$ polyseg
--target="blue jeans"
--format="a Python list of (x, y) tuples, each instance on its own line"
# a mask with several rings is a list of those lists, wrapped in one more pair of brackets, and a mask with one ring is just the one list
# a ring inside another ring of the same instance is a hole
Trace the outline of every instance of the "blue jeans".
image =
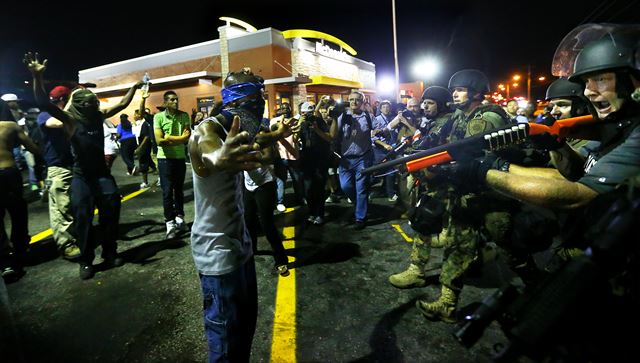
[(205, 332), (207, 337), (209, 350), (209, 363), (220, 362), (249, 362), (253, 337), (255, 332), (257, 317), (257, 286), (254, 260), (252, 256), (246, 263), (230, 273), (218, 276), (200, 275), (204, 306), (204, 312)]
[[(386, 194), (388, 198), (390, 198), (397, 194), (396, 181), (397, 173), (390, 171), (392, 170), (388, 170), (383, 173), (387, 174), (383, 176), (384, 180), (384, 185)], [(376, 164), (380, 163), (385, 156), (386, 156), (388, 152), (380, 147), (376, 147), (374, 150), (374, 158)]]
[(373, 152), (368, 152), (363, 155), (356, 157), (343, 156), (340, 162), (339, 175), (341, 188), (348, 198), (356, 202), (355, 217), (355, 221), (365, 221), (367, 216), (368, 208), (369, 180), (369, 175), (362, 175), (362, 170), (372, 165), (373, 159)]
[[(288, 173), (291, 178), (294, 191), (295, 201), (297, 204), (301, 204), (304, 198), (304, 194), (301, 177), (301, 173), (299, 169), (299, 164), (298, 160), (293, 160), (281, 159), (276, 162), (280, 162), (286, 169)], [(277, 189), (277, 204), (284, 204), (285, 186), (286, 181), (276, 177)]]

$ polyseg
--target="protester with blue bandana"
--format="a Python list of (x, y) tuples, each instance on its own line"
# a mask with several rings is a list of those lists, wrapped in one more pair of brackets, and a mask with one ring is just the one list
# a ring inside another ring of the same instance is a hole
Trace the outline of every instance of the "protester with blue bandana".
[(209, 362), (248, 362), (257, 318), (257, 290), (255, 266), (253, 255), (252, 239), (243, 217), (245, 209), (243, 198), (244, 181), (242, 171), (254, 170), (270, 162), (268, 150), (281, 138), (285, 137), (290, 131), (286, 123), (282, 123), (272, 132), (258, 131), (264, 109), (263, 88), (263, 79), (246, 68), (239, 72), (232, 72), (225, 79), (222, 92), (223, 108), (219, 114), (205, 119), (193, 129), (193, 136), (189, 142), (189, 153), (192, 161), (195, 214), (191, 235), (192, 254), (200, 277), (203, 296), (205, 329), (209, 346)]

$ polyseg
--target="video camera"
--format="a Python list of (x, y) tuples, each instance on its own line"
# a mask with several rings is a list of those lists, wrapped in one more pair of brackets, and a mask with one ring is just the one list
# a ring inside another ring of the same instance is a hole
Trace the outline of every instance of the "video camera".
[(409, 119), (409, 120), (414, 118), (415, 117), (412, 111), (408, 110), (405, 110), (401, 112), (401, 114), (404, 118)]
[[(597, 197), (576, 221), (581, 226), (591, 226), (580, 236), (587, 246), (584, 255), (570, 260), (538, 283), (527, 287), (522, 291), (514, 285), (508, 285), (485, 299), (475, 311), (466, 317), (454, 336), (465, 347), (470, 348), (479, 340), (488, 326), (494, 321), (498, 321), (509, 343), (492, 358), (497, 362), (513, 362), (523, 355), (537, 360), (550, 358), (554, 361), (612, 361), (627, 360), (638, 353), (632, 352), (635, 341), (619, 327), (621, 321), (634, 330), (638, 322), (637, 311), (639, 286), (638, 249), (634, 236), (635, 225), (640, 218), (640, 188), (630, 187)], [(625, 289), (624, 297), (613, 293), (610, 279), (613, 279)], [(571, 240), (580, 228), (571, 228), (567, 240)]]
[(339, 102), (341, 103), (335, 103), (335, 105), (330, 107), (328, 113), (330, 117), (336, 119), (341, 115), (346, 112), (346, 111), (348, 104), (344, 102)]

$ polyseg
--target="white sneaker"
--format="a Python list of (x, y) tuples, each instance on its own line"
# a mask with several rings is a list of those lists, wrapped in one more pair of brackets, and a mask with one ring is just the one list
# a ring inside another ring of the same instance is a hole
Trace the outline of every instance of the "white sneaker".
[(398, 195), (396, 194), (395, 193), (392, 197), (388, 198), (388, 201), (391, 202), (396, 202), (398, 198)]
[(166, 239), (173, 239), (176, 237), (178, 230), (177, 232), (177, 227), (175, 221), (168, 221), (167, 223), (166, 221), (166, 226), (167, 230), (166, 235)]
[(314, 216), (310, 216), (307, 218), (307, 222), (309, 223), (313, 223), (311, 224), (315, 223), (316, 218)]
[(156, 186), (161, 186), (161, 181), (159, 177), (156, 182)]
[(322, 225), (324, 223), (324, 219), (320, 216), (318, 216), (318, 218), (317, 216), (313, 222), (314, 225)]
[(353, 204), (352, 200), (349, 198), (347, 198), (348, 203)]
[(174, 222), (175, 220), (175, 225), (177, 230), (179, 231), (183, 231), (186, 229), (186, 225), (184, 220), (182, 217), (178, 216), (176, 216)]
[(140, 184), (140, 189), (145, 189), (149, 188), (149, 184), (148, 183), (144, 183), (144, 182)]
[(286, 209), (285, 205), (281, 204), (278, 204), (276, 208), (280, 213), (281, 211), (281, 213), (286, 211)]

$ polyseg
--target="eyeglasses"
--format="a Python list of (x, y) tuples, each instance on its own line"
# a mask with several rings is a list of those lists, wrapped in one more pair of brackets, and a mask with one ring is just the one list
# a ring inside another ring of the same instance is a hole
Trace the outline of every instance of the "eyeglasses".
[(349, 98), (349, 102), (351, 102), (362, 103), (363, 101), (363, 99), (359, 98)]

